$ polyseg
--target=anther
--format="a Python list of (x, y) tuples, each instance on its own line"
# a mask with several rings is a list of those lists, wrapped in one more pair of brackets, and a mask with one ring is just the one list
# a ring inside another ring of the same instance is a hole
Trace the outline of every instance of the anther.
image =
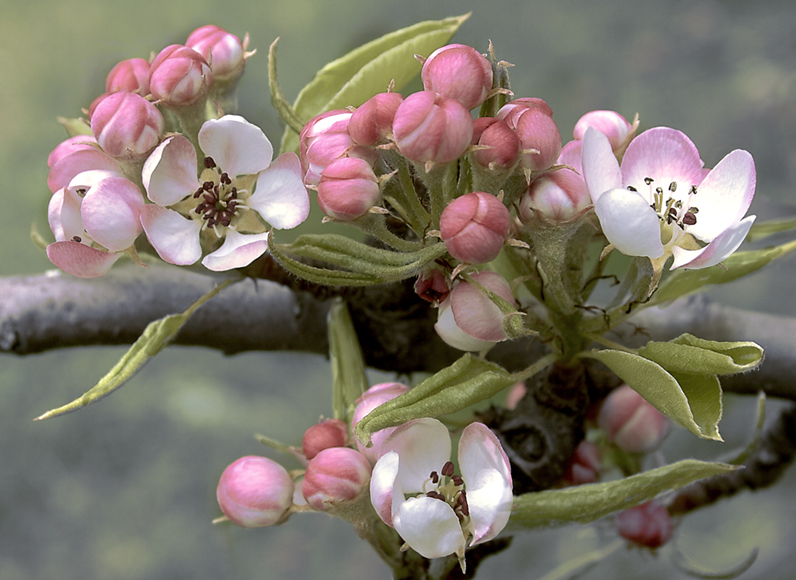
[(627, 188), (629, 191), (636, 192), (637, 194), (637, 189), (634, 187), (629, 185)]
[(644, 181), (646, 185), (650, 185), (654, 180), (650, 177), (646, 177), (645, 176)]
[(73, 236), (72, 240), (76, 242), (82, 242), (82, 238), (80, 236), (74, 235), (76, 236)]
[(671, 182), (668, 189), (672, 192), (676, 192), (677, 187), (677, 183), (675, 182)]
[(697, 189), (696, 185), (692, 185), (690, 190), (689, 193), (693, 195), (696, 195), (697, 193)]
[(437, 484), (439, 481), (440, 480), (439, 475), (436, 471), (432, 471), (430, 475), (430, 480), (431, 478), (432, 483)]
[(689, 211), (683, 216), (682, 221), (684, 225), (688, 225), (690, 226), (696, 224), (697, 220), (695, 215), (691, 212)]
[(212, 157), (207, 156), (209, 157), (205, 157), (204, 162), (204, 167), (208, 169), (210, 169), (216, 167), (216, 164), (212, 158)]
[(452, 462), (448, 461), (444, 465), (441, 471), (442, 475), (450, 477), (454, 474), (454, 466)]

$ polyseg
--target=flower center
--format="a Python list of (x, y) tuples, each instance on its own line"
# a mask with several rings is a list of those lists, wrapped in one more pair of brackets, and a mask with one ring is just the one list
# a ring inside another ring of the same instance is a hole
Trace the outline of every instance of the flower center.
[[(448, 503), (453, 509), (460, 522), (465, 523), (465, 519), (469, 517), (469, 507), (467, 503), (466, 494), (464, 490), (464, 482), (462, 478), (454, 473), (454, 466), (452, 462), (448, 461), (443, 466), (439, 473), (436, 471), (432, 471), (428, 480), (424, 483), (423, 488), (426, 496)], [(429, 483), (434, 489), (426, 490)]]
[(238, 189), (228, 174), (222, 171), (211, 157), (206, 157), (204, 161), (206, 170), (202, 173), (202, 177), (206, 179), (202, 184), (193, 194), (193, 198), (201, 201), (193, 211), (205, 221), (204, 227), (215, 229), (218, 225), (229, 227), (233, 217), (239, 209), (249, 209), (239, 201), (239, 194), (248, 192), (243, 189)]
[[(688, 226), (693, 225), (697, 223), (696, 215), (699, 211), (697, 207), (693, 206), (692, 202), (697, 193), (697, 186), (692, 184), (688, 190), (686, 197), (682, 199), (682, 192), (679, 197), (674, 194), (679, 190), (677, 181), (671, 181), (665, 189), (660, 185), (656, 184), (654, 179), (650, 177), (644, 177), (644, 183), (649, 189), (648, 199), (652, 201), (651, 206), (656, 212), (664, 225), (678, 225), (683, 231)], [(628, 185), (629, 191), (638, 192), (636, 187)]]

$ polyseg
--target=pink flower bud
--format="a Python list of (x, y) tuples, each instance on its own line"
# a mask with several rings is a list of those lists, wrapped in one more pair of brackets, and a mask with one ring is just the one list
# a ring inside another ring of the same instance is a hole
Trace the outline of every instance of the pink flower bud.
[(505, 205), (493, 195), (485, 192), (473, 192), (460, 197), (451, 202), (442, 212), (440, 220), (441, 237), (449, 253), (456, 259), (473, 264), (479, 264), (489, 262), (497, 257), (508, 235), (511, 220), (509, 212)]
[(473, 131), (473, 121), (469, 111), (460, 103), (431, 91), (421, 91), (413, 94), (406, 98), (397, 109), (393, 124), (394, 138), (400, 152), (410, 160), (420, 163), (432, 162), (442, 164), (452, 162), (464, 153), (471, 143)]
[(398, 108), (404, 99), (400, 93), (388, 92), (376, 94), (355, 110), (350, 119), (348, 127), (348, 132), (353, 141), (361, 145), (372, 146), (385, 142), (388, 135), (392, 133), (393, 119)]
[(198, 102), (207, 96), (212, 82), (212, 74), (208, 63), (201, 54), (189, 47), (175, 44), (167, 47), (162, 50), (151, 64), (149, 81), (151, 94), (156, 101), (170, 108), (178, 108), (190, 106)]
[(485, 57), (472, 47), (459, 44), (451, 44), (440, 48), (433, 52), (424, 63), (421, 74), (421, 78), (426, 91), (433, 91), (448, 98), (455, 99), (469, 110), (482, 104), (491, 90), (493, 73), (491, 65)]
[(485, 167), (493, 164), (500, 167), (510, 167), (516, 161), (520, 148), (520, 140), (516, 133), (502, 120), (492, 117), (480, 117), (474, 121), (474, 133), (473, 140), (475, 144), (489, 149), (477, 149), (474, 154), (476, 162)]
[(596, 482), (602, 469), (601, 452), (599, 447), (595, 444), (584, 439), (576, 448), (570, 463), (563, 477), (566, 482), (572, 485), (578, 485)]
[(507, 104), (498, 111), (497, 118), (504, 120), (511, 128), (515, 130), (520, 140), (522, 151), (520, 165), (531, 171), (539, 171), (549, 168), (555, 163), (562, 148), (561, 136), (557, 126), (552, 117), (552, 110), (542, 99), (518, 99)]
[(417, 295), (425, 301), (437, 304), (445, 300), (450, 292), (449, 282), (445, 274), (436, 268), (433, 268), (420, 274), (415, 282), (414, 289)]
[(305, 431), (302, 442), (302, 451), (307, 459), (312, 459), (321, 451), (328, 448), (345, 446), (348, 435), (348, 426), (344, 421), (337, 419), (328, 419), (311, 427)]
[[(464, 351), (482, 351), (507, 338), (503, 328), (504, 315), (495, 303), (472, 284), (462, 281), (454, 287), (448, 299), (440, 306), (438, 321), (435, 325), (435, 329), (440, 337), (449, 345)], [(473, 279), (485, 288), (501, 297), (512, 305), (516, 305), (511, 289), (503, 277), (492, 271), (483, 271), (470, 275)]]
[(194, 30), (189, 36), (185, 45), (201, 54), (209, 64), (212, 72), (214, 82), (228, 82), (237, 78), (242, 74), (245, 63), (245, 47), (238, 37), (214, 25), (207, 25)]
[(324, 213), (341, 221), (352, 221), (365, 214), (377, 203), (380, 197), (379, 181), (369, 163), (362, 159), (351, 157), (344, 157), (331, 162), (323, 171), (317, 187), (318, 197), (318, 202)]
[(552, 222), (566, 222), (578, 217), (592, 204), (585, 182), (582, 177), (569, 168), (562, 168), (542, 175), (533, 180), (520, 200), (519, 211), (520, 218), (525, 222), (532, 221), (537, 212)]
[(97, 106), (91, 118), (91, 129), (103, 151), (112, 157), (125, 159), (141, 157), (151, 152), (158, 143), (164, 131), (165, 123), (161, 114), (154, 105), (136, 93), (117, 92), (105, 97)]
[(146, 60), (142, 58), (134, 58), (121, 61), (115, 65), (106, 78), (105, 93), (126, 92), (134, 92), (142, 96), (149, 94), (149, 83), (150, 63)]
[(239, 459), (227, 467), (221, 476), (217, 490), (217, 498), (219, 506), (225, 515), (234, 523), (240, 526), (249, 528), (268, 526), (278, 523), (285, 516), (292, 504), (294, 485), (290, 476), (282, 466), (268, 458), (256, 456), (248, 456)]
[[(372, 386), (361, 396), (357, 399), (352, 421), (353, 428), (359, 421), (374, 409), (382, 404), (399, 396), (409, 391), (409, 387), (400, 383), (381, 383)], [(390, 427), (379, 431), (371, 435), (372, 446), (366, 449), (357, 439), (356, 444), (361, 453), (373, 464), (377, 461), (382, 443), (396, 428)]]
[(96, 140), (92, 135), (75, 135), (64, 140), (55, 147), (48, 157), (48, 167), (51, 168), (59, 161), (63, 158), (77, 151), (99, 151)]
[(665, 507), (657, 503), (649, 502), (621, 512), (615, 518), (618, 533), (623, 537), (638, 545), (653, 549), (657, 548), (667, 543), (672, 533), (672, 527), (671, 516)]
[(628, 385), (623, 385), (612, 392), (603, 403), (598, 416), (598, 425), (605, 431), (609, 441), (621, 449), (630, 453), (644, 453), (653, 451), (658, 447), (668, 433), (670, 424), (667, 418)]
[(607, 136), (611, 145), (613, 151), (617, 151), (625, 142), (627, 138), (634, 130), (633, 126), (621, 115), (614, 111), (602, 110), (596, 110), (585, 114), (579, 119), (575, 125), (573, 133), (574, 139), (578, 140), (582, 140), (587, 129), (591, 127), (601, 132)]
[(507, 410), (511, 410), (515, 409), (521, 400), (524, 398), (528, 391), (524, 382), (518, 382), (510, 388), (504, 404)]
[(324, 511), (338, 503), (354, 499), (366, 488), (370, 480), (371, 470), (370, 464), (364, 455), (353, 449), (345, 447), (335, 447), (323, 450), (311, 460), (305, 473), (302, 488), (302, 493), (308, 504), (319, 510)]

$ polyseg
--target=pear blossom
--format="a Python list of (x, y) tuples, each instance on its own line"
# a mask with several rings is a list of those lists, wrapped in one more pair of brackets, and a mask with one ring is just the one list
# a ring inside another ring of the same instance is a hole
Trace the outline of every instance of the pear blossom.
[(309, 212), (309, 196), (302, 182), (300, 162), (294, 153), (283, 154), (272, 162), (273, 147), (261, 129), (239, 116), (228, 115), (204, 123), (198, 135), (198, 142), (204, 154), (204, 168), (197, 178), (197, 153), (189, 140), (181, 135), (170, 137), (162, 142), (145, 161), (142, 178), (148, 197), (153, 203), (143, 207), (141, 219), (146, 234), (156, 251), (165, 261), (179, 265), (193, 264), (203, 255), (203, 249), (210, 251), (201, 262), (210, 270), (223, 271), (248, 265), (267, 250), (267, 222), (276, 229), (293, 228), (305, 220)]
[(658, 127), (646, 131), (631, 141), (620, 165), (613, 152), (608, 137), (593, 128), (587, 129), (583, 137), (582, 160), (584, 177), (604, 234), (612, 246), (625, 255), (650, 257), (658, 276), (667, 258), (674, 256), (671, 268), (704, 268), (718, 264), (732, 254), (742, 243), (754, 221), (755, 216), (744, 217), (754, 195), (756, 180), (754, 160), (746, 150), (735, 150), (724, 157), (712, 170), (706, 171), (695, 146), (682, 132), (667, 127)]
[(491, 540), (503, 529), (509, 518), (512, 505), (512, 481), (509, 461), (496, 436), (482, 423), (472, 423), (464, 429), (458, 446), (458, 463), (462, 475), (454, 474), (454, 466), (450, 461), (451, 443), (448, 429), (437, 419), (425, 418), (411, 421), (397, 428), (383, 443), (380, 457), (373, 469), (370, 486), (371, 501), (381, 520), (396, 529), (408, 546), (427, 559), (456, 554), (463, 569), (465, 548)]

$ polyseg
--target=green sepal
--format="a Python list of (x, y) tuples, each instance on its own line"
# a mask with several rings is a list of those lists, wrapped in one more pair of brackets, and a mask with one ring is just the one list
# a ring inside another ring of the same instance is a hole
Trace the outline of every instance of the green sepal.
[(268, 75), (271, 100), (272, 104), (286, 124), (288, 129), (294, 131), (297, 135), (302, 129), (304, 122), (298, 115), (295, 110), (290, 104), (285, 97), (278, 82), (277, 73), (276, 53), (278, 38), (269, 46), (268, 65)]
[[(324, 235), (302, 235), (289, 245), (273, 244), (273, 236), (269, 237), (269, 248), (274, 258), (286, 269), (298, 276), (319, 284), (343, 286), (364, 286), (402, 280), (418, 273), (424, 266), (440, 257), (447, 251), (443, 243), (439, 242), (414, 252), (402, 252), (373, 247), (340, 235), (328, 234)], [(338, 269), (311, 266), (296, 260), (292, 256), (300, 257), (323, 262)]]
[(131, 378), (152, 358), (164, 349), (197, 309), (228, 285), (237, 280), (227, 279), (193, 303), (190, 307), (180, 314), (173, 314), (149, 323), (142, 334), (109, 372), (94, 386), (77, 399), (65, 405), (49, 411), (34, 419), (42, 420), (76, 411), (110, 394), (124, 384)]
[[(393, 80), (394, 90), (398, 91), (420, 72), (421, 64), (414, 58), (415, 54), (427, 55), (448, 42), (465, 20), (469, 17), (469, 13), (462, 16), (422, 22), (388, 34), (359, 47), (326, 65), (318, 72), (310, 83), (301, 90), (293, 106), (297, 116), (305, 122), (325, 111), (360, 105), (375, 94), (386, 91)], [(281, 152), (298, 150), (298, 133), (288, 127), (282, 137)]]
[(786, 220), (776, 220), (758, 223), (753, 224), (753, 225), (746, 237), (746, 241), (751, 242), (763, 239), (771, 235), (794, 229), (796, 229), (796, 219), (788, 219)]
[(679, 269), (669, 273), (660, 284), (657, 290), (643, 306), (647, 307), (664, 303), (697, 291), (708, 284), (722, 284), (731, 282), (741, 277), (755, 272), (775, 259), (783, 256), (796, 248), (796, 242), (792, 241), (782, 245), (753, 251), (737, 252), (725, 259), (721, 264), (701, 269)]
[(330, 308), (328, 324), (328, 332), (333, 385), (333, 411), (335, 419), (345, 419), (349, 409), (353, 409), (356, 399), (367, 390), (368, 384), (363, 357), (356, 333), (346, 305), (341, 299), (336, 299)]
[(502, 390), (516, 383), (518, 379), (498, 365), (466, 354), (454, 363), (419, 384), (406, 393), (379, 406), (357, 423), (354, 435), (366, 446), (370, 445), (370, 436), (377, 431), (389, 427), (400, 425), (415, 419), (427, 417), (437, 417), (457, 412), (469, 406), (490, 398)]
[(638, 350), (640, 355), (659, 364), (670, 372), (729, 375), (754, 369), (763, 359), (763, 348), (753, 342), (721, 342), (705, 340), (686, 333), (668, 342), (649, 342)]
[(608, 349), (589, 351), (582, 355), (601, 361), (620, 378), (640, 394), (663, 414), (701, 438), (722, 441), (718, 429), (718, 423), (722, 414), (722, 394), (720, 385), (715, 375), (680, 373), (670, 373), (657, 363), (634, 353)]
[(507, 531), (514, 532), (542, 527), (572, 523), (589, 523), (615, 512), (631, 508), (652, 500), (660, 493), (679, 489), (698, 480), (730, 472), (738, 468), (732, 465), (688, 459), (621, 479), (607, 482), (580, 485), (563, 489), (528, 493), (514, 498), (514, 504)]
[(93, 136), (90, 125), (83, 119), (79, 118), (70, 118), (58, 117), (58, 121), (65, 129), (69, 137), (72, 137), (80, 135)]

